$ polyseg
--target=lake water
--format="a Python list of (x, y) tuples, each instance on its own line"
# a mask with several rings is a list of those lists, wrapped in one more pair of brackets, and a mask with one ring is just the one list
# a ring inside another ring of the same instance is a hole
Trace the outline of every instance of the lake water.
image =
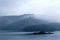
[(55, 34), (50, 34), (38, 35), (22, 35), (26, 33), (24, 32), (0, 32), (0, 40), (60, 40), (60, 31), (56, 31), (56, 32), (53, 33)]

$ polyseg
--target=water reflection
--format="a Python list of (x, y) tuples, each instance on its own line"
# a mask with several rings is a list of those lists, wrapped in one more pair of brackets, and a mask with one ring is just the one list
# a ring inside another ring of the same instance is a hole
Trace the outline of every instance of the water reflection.
[(13, 32), (7, 33), (9, 32), (5, 33), (0, 33), (0, 40), (60, 40), (60, 31), (58, 32), (53, 33), (55, 34), (51, 34), (39, 35), (24, 35), (19, 32)]

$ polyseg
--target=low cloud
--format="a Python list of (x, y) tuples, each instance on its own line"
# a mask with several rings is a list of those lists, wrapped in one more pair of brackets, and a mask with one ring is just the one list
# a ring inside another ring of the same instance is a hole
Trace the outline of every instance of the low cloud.
[(51, 20), (60, 22), (60, 0), (0, 0), (0, 16), (11, 15), (19, 15), (24, 14), (29, 12), (35, 14), (38, 19), (39, 17), (46, 20)]

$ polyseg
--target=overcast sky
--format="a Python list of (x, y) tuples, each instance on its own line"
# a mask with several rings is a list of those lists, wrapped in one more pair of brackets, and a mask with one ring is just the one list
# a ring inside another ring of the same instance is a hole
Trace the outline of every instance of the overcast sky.
[(60, 0), (0, 0), (0, 16), (11, 15), (19, 15), (30, 12), (31, 13), (37, 14), (36, 15), (36, 16), (41, 17), (44, 19), (52, 20), (55, 21), (59, 21), (60, 23)]

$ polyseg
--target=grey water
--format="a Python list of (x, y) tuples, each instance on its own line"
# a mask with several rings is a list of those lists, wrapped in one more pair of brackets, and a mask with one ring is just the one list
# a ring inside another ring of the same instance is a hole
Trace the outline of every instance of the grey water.
[(22, 34), (26, 34), (26, 32), (0, 32), (0, 40), (60, 40), (60, 31), (56, 31), (56, 32), (53, 33), (55, 34), (50, 34), (38, 35), (24, 35)]

